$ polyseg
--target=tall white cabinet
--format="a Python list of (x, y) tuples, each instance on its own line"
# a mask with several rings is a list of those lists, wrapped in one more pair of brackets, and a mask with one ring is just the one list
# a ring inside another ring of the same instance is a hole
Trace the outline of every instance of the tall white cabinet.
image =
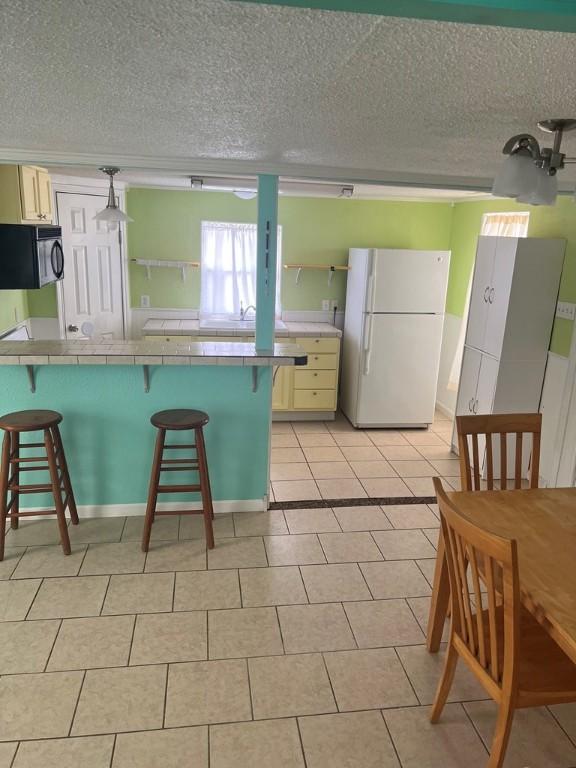
[[(488, 413), (538, 412), (564, 257), (565, 240), (554, 239), (494, 237), (480, 236), (478, 242), (456, 410), (457, 415)], [(457, 452), (457, 436), (453, 432), (453, 447)], [(529, 447), (525, 462), (529, 461)]]

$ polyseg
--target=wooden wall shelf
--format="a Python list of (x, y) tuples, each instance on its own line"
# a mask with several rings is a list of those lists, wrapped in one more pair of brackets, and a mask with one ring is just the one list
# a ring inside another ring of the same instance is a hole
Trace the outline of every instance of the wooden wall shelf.
[(147, 273), (147, 279), (151, 281), (151, 268), (176, 268), (181, 270), (181, 277), (184, 282), (186, 278), (186, 270), (189, 268), (199, 268), (201, 262), (177, 260), (152, 260), (132, 258), (129, 261), (145, 268)]
[(283, 269), (292, 269), (296, 270), (295, 284), (299, 284), (302, 270), (317, 270), (328, 271), (328, 285), (332, 284), (334, 273), (338, 271), (349, 271), (349, 266), (345, 265), (306, 264), (285, 264)]

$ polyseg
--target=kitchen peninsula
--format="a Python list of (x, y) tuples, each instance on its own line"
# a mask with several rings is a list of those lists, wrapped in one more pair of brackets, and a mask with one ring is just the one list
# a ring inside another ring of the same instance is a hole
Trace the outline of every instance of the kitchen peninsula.
[[(272, 367), (303, 366), (307, 364), (307, 351), (293, 344), (275, 344), (271, 352), (259, 353), (253, 343), (232, 342), (94, 341), (56, 341), (0, 342), (0, 410), (51, 409), (60, 411), (65, 416), (61, 427), (80, 516), (99, 515), (144, 514), (155, 434), (148, 419), (154, 412), (169, 408), (197, 408), (207, 412), (211, 419), (205, 431), (209, 466), (216, 511), (266, 509), (268, 492)], [(186, 499), (174, 494), (171, 508)]]

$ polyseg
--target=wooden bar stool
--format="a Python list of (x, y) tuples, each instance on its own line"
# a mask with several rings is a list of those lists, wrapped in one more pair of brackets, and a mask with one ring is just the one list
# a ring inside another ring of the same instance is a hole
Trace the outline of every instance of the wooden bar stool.
[[(210, 421), (208, 415), (203, 411), (184, 409), (159, 411), (151, 417), (150, 421), (158, 430), (151, 474), (147, 506), (142, 542), (142, 551), (148, 552), (152, 526), (157, 515), (203, 514), (204, 520), (207, 546), (214, 549), (214, 540), (212, 522), (214, 515), (203, 431), (203, 427)], [(202, 510), (172, 511), (156, 511), (158, 493), (194, 493), (200, 491), (202, 502)], [(161, 472), (179, 472), (177, 471), (198, 472), (200, 482), (193, 484), (160, 485)], [(195, 442), (191, 444), (175, 444), (169, 445), (165, 443), (167, 431), (195, 431)], [(175, 458), (164, 458), (164, 450), (182, 450), (195, 449), (197, 457)]]
[[(0, 562), (4, 557), (6, 522), (9, 517), (12, 529), (18, 529), (19, 517), (55, 514), (57, 516), (62, 547), (65, 554), (69, 555), (71, 551), (65, 513), (68, 508), (72, 522), (75, 526), (79, 522), (63, 446), (58, 426), (63, 418), (59, 412), (48, 410), (29, 410), (11, 413), (0, 417), (0, 427), (5, 433), (3, 441), (0, 468)], [(52, 492), (56, 509), (26, 511), (21, 511), (19, 504), (20, 494)], [(20, 482), (20, 474), (34, 471), (48, 471), (50, 478), (49, 483), (24, 484)], [(43, 442), (20, 443), (21, 433), (43, 431)], [(21, 449), (44, 448), (46, 456), (20, 456)]]

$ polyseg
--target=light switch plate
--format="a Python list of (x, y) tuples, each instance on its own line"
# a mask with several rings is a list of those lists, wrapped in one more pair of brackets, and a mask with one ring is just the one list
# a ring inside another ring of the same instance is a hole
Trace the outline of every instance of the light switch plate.
[(150, 296), (148, 295), (141, 295), (140, 298), (140, 307), (143, 308), (149, 308), (150, 306)]
[(329, 299), (326, 299), (322, 300), (322, 310), (325, 311), (329, 311), (330, 309), (330, 301)]
[(556, 317), (572, 321), (574, 321), (576, 314), (576, 304), (567, 302), (563, 302), (559, 301), (557, 304)]

